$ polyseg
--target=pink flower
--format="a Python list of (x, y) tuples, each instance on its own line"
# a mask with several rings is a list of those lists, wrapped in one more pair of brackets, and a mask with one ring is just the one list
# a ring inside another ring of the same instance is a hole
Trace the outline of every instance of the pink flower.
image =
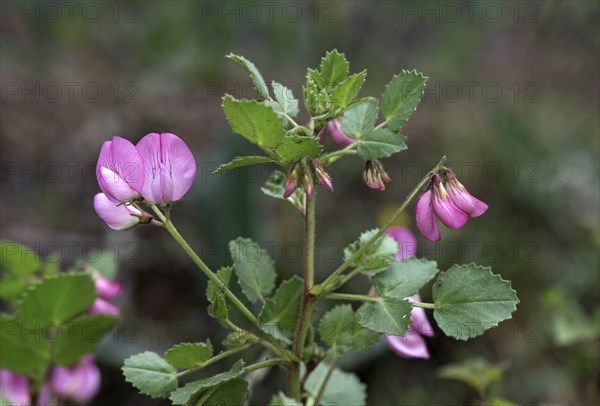
[(415, 255), (417, 250), (417, 242), (415, 237), (413, 233), (409, 229), (401, 227), (392, 227), (386, 231), (386, 234), (391, 237), (397, 242), (399, 250), (396, 256), (396, 260), (401, 261), (399, 260), (405, 259), (411, 257)]
[[(434, 333), (423, 308), (413, 307), (411, 314), (412, 318), (411, 324), (407, 332), (404, 336), (396, 336), (384, 335), (384, 338), (389, 347), (399, 356), (405, 358), (417, 358), (428, 359), (430, 356), (423, 336), (433, 337)], [(418, 294), (408, 298), (409, 301), (414, 301), (419, 302), (422, 300)]]
[(382, 164), (378, 161), (367, 161), (363, 173), (363, 180), (368, 187), (372, 189), (384, 191), (386, 190), (385, 184), (391, 182), (392, 180), (389, 176), (384, 169)]
[(1, 401), (5, 401), (9, 404), (12, 404), (20, 406), (30, 405), (31, 401), (29, 393), (29, 383), (27, 377), (23, 375), (17, 374), (7, 369), (0, 369), (0, 399), (1, 399), (0, 403), (5, 404)]
[(167, 203), (179, 200), (185, 195), (190, 188), (195, 178), (196, 172), (196, 163), (192, 153), (183, 140), (171, 133), (150, 133), (140, 140), (136, 148), (144, 162), (145, 176), (141, 193), (146, 200), (155, 203)]
[(111, 300), (116, 298), (120, 294), (122, 290), (122, 282), (112, 280), (105, 277), (101, 274), (95, 270), (92, 275), (94, 279), (96, 291), (100, 297), (107, 300)]
[(97, 393), (100, 387), (101, 379), (100, 371), (94, 362), (92, 354), (82, 357), (78, 363), (71, 367), (56, 366), (52, 371), (49, 382), (51, 390), (59, 396), (69, 398), (84, 403), (92, 399)]
[(119, 308), (113, 305), (105, 300), (101, 298), (96, 298), (92, 305), (92, 306), (88, 312), (88, 314), (92, 315), (97, 314), (105, 314), (111, 316), (118, 317), (121, 313)]
[(113, 137), (112, 141), (107, 141), (103, 143), (99, 156), (96, 168), (96, 175), (100, 188), (109, 199), (115, 202), (124, 202), (138, 198), (144, 185), (144, 164), (141, 156), (131, 142), (120, 137)]
[(139, 210), (127, 203), (120, 203), (113, 201), (104, 193), (99, 193), (95, 195), (93, 204), (96, 212), (101, 219), (111, 228), (115, 230), (122, 230), (130, 228), (142, 222), (147, 222), (151, 219), (150, 215)]
[(481, 216), (488, 209), (488, 205), (480, 200), (472, 196), (468, 191), (456, 178), (453, 172), (449, 169), (445, 169), (444, 177), (446, 181), (447, 190), (453, 203), (471, 218)]
[[(342, 131), (341, 126), (341, 121), (338, 119), (334, 119), (328, 123), (326, 127), (329, 134), (334, 142), (343, 147), (348, 146), (356, 142), (356, 139), (350, 138)], [(323, 145), (325, 142), (325, 134), (323, 130), (319, 135), (320, 141)]]
[(432, 241), (439, 241), (441, 237), (438, 226), (436, 221), (436, 217), (447, 227), (451, 229), (458, 229), (466, 224), (468, 217), (462, 210), (457, 207), (449, 196), (441, 182), (439, 174), (435, 174), (432, 178), (429, 188), (419, 199), (416, 206), (416, 222), (419, 229), (426, 238)]

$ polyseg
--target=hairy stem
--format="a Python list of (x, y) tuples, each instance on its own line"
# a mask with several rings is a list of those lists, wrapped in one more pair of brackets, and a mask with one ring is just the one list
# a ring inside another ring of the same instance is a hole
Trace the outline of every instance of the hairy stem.
[(150, 207), (163, 223), (167, 230), (175, 240), (183, 249), (203, 273), (214, 283), (218, 286), (221, 287), (227, 297), (254, 325), (258, 326), (258, 320), (242, 302), (233, 294), (219, 277), (214, 273), (210, 269), (197, 255), (178, 231), (170, 220), (166, 218), (155, 204), (150, 204)]
[(255, 370), (270, 367), (285, 362), (281, 359), (279, 358), (275, 358), (273, 359), (267, 360), (256, 363), (248, 366), (244, 368), (244, 374), (251, 372)]
[(292, 351), (298, 360), (291, 367), (289, 373), (289, 388), (290, 396), (299, 401), (301, 396), (300, 379), (300, 363), (302, 359), (302, 353), (310, 324), (315, 297), (310, 293), (314, 283), (315, 251), (315, 203), (316, 193), (314, 193), (311, 199), (307, 200), (307, 208), (305, 218), (304, 257), (304, 291), (300, 316), (296, 327), (294, 341), (292, 347)]
[(317, 292), (312, 292), (320, 296), (330, 293), (332, 289), (332, 285), (338, 277), (367, 251), (369, 247), (375, 243), (385, 232), (388, 229), (394, 224), (397, 219), (410, 203), (417, 195), (425, 184), (429, 181), (432, 174), (438, 172), (445, 161), (447, 157), (443, 156), (434, 168), (424, 177), (421, 180), (406, 198), (398, 209), (379, 230), (375, 235), (357, 250), (353, 256), (346, 261), (329, 276), (321, 285), (317, 286)]

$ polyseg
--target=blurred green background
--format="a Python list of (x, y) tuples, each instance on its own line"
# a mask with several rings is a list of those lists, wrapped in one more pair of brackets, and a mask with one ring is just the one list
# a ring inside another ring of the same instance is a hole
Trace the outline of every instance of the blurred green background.
[[(462, 229), (444, 233), (440, 244), (427, 243), (419, 236), (419, 255), (436, 260), (444, 271), (453, 263), (480, 262), (511, 281), (521, 301), (513, 318), (474, 341), (460, 342), (438, 335), (429, 341), (430, 361), (398, 359), (383, 343), (367, 351), (345, 356), (341, 367), (356, 371), (369, 388), (369, 405), (458, 404), (480, 400), (477, 391), (465, 384), (439, 377), (439, 367), (479, 356), (494, 364), (506, 361), (507, 369), (493, 392), (520, 404), (598, 405), (600, 193), (599, 184), (599, 3), (595, 1), (513, 1), (445, 2), (391, 1), (205, 2), (181, 1), (113, 2), (2, 2), (0, 73), (2, 83), (0, 237), (21, 241), (46, 256), (59, 256), (65, 269), (81, 255), (93, 256), (99, 246), (118, 256), (125, 292), (117, 302), (124, 312), (118, 328), (102, 345), (97, 356), (103, 371), (103, 388), (94, 404), (162, 405), (167, 403), (138, 395), (119, 373), (123, 358), (146, 349), (163, 351), (179, 341), (217, 340), (224, 333), (206, 316), (205, 280), (165, 232), (148, 226), (125, 232), (111, 232), (93, 212), (92, 197), (98, 191), (93, 169), (102, 141), (118, 134), (135, 142), (148, 132), (172, 132), (184, 138), (196, 155), (199, 171), (194, 187), (173, 212), (175, 224), (212, 267), (230, 263), (225, 243), (241, 234), (269, 245), (282, 278), (300, 270), (301, 220), (292, 207), (261, 194), (260, 187), (272, 168), (262, 167), (221, 175), (209, 175), (216, 166), (240, 154), (255, 152), (252, 146), (230, 132), (219, 104), (223, 94), (254, 97), (245, 71), (223, 57), (230, 52), (244, 55), (258, 66), (267, 81), (275, 80), (300, 93), (307, 67), (316, 67), (325, 51), (335, 48), (347, 55), (353, 73), (367, 68), (369, 76), (360, 96), (379, 96), (393, 75), (404, 69), (417, 69), (429, 77), (427, 96), (403, 132), (408, 138), (409, 150), (383, 163), (393, 180), (385, 193), (370, 190), (361, 183), (362, 162), (357, 158), (343, 161), (333, 170), (335, 193), (320, 191), (318, 205), (319, 281), (340, 263), (343, 248), (366, 229), (376, 227), (444, 153), (467, 189), (490, 205), (488, 212)], [(254, 387), (253, 404), (264, 404), (285, 383), (282, 374), (274, 370)], [(358, 279), (347, 286), (348, 292), (363, 293), (370, 287), (367, 278)], [(416, 230), (412, 207), (400, 224)]]

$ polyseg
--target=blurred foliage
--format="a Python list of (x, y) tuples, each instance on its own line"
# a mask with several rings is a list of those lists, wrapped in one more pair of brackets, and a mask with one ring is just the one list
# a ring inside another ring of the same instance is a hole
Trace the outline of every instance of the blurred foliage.
[[(293, 248), (302, 241), (302, 226), (291, 207), (263, 196), (259, 188), (272, 172), (267, 168), (209, 175), (216, 167), (236, 156), (258, 152), (229, 133), (221, 107), (221, 96), (228, 91), (238, 98), (254, 96), (244, 72), (223, 57), (230, 52), (245, 55), (267, 76), (290, 88), (298, 98), (307, 65), (316, 66), (325, 50), (336, 48), (346, 53), (355, 71), (369, 70), (363, 93), (381, 94), (390, 76), (402, 69), (417, 69), (430, 77), (424, 101), (405, 130), (409, 151), (383, 163), (394, 181), (383, 195), (360, 185), (361, 161), (341, 162), (333, 173), (335, 194), (319, 193), (319, 275), (321, 279), (341, 261), (343, 247), (356, 239), (361, 230), (375, 227), (385, 211), (393, 209), (438, 156), (447, 155), (462, 183), (475, 195), (491, 205), (486, 215), (460, 230), (445, 233), (438, 245), (419, 240), (419, 256), (437, 260), (442, 270), (454, 263), (479, 262), (512, 281), (521, 302), (513, 320), (468, 343), (436, 338), (429, 341), (432, 359), (427, 362), (398, 359), (382, 345), (341, 363), (355, 368), (369, 388), (369, 405), (388, 405), (393, 398), (409, 402), (465, 402), (478, 398), (465, 384), (436, 378), (436, 368), (478, 355), (495, 364), (507, 359), (512, 367), (502, 381), (502, 396), (517, 403), (599, 404), (598, 328), (600, 221), (599, 156), (599, 3), (594, 1), (479, 2), (471, 20), (465, 8), (456, 20), (442, 2), (352, 1), (278, 2), (272, 20), (264, 7), (258, 20), (243, 12), (244, 2), (169, 1), (102, 3), (102, 18), (92, 23), (82, 17), (85, 2), (79, 2), (71, 22), (65, 9), (58, 21), (23, 9), (44, 2), (14, 2), (17, 12), (3, 15), (0, 65), (3, 87), (0, 124), (2, 180), (0, 237), (23, 242), (46, 258), (53, 253), (64, 263), (70, 264), (90, 248), (104, 247), (121, 261), (125, 293), (119, 306), (124, 310), (115, 338), (105, 341), (100, 351), (103, 367), (103, 390), (96, 404), (160, 404), (138, 396), (122, 379), (118, 367), (126, 356), (148, 349), (163, 352), (176, 342), (202, 340), (223, 334), (206, 316), (205, 281), (164, 233), (149, 227), (123, 233), (110, 232), (92, 211), (92, 195), (98, 191), (92, 171), (102, 141), (117, 134), (136, 141), (150, 131), (169, 131), (185, 138), (197, 157), (200, 172), (190, 194), (172, 211), (175, 223), (211, 266), (229, 265), (226, 242), (241, 235), (262, 243), (282, 242), (272, 246), (280, 281), (299, 271), (302, 261)], [(284, 383), (274, 373), (253, 388), (254, 398), (265, 403)], [(503, 11), (497, 22), (482, 17), (482, 7), (497, 5)], [(364, 294), (369, 280), (357, 278), (348, 291)], [(284, 5), (303, 10), (297, 21), (282, 15)], [(63, 94), (54, 101), (50, 82), (58, 85)], [(414, 229), (414, 217), (408, 212), (403, 224)], [(64, 82), (77, 82), (72, 99)], [(102, 96), (95, 101), (92, 82), (101, 88)], [(17, 94), (9, 94), (7, 82), (17, 85)]]

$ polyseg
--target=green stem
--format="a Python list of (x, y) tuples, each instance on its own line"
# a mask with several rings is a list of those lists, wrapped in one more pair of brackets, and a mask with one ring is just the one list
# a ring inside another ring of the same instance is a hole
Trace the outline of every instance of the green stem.
[(281, 349), (276, 346), (272, 343), (263, 339), (260, 337), (250, 332), (239, 327), (229, 320), (223, 320), (225, 326), (231, 330), (240, 333), (245, 334), (252, 338), (255, 341), (278, 356), (285, 359), (294, 360), (295, 358), (293, 354), (289, 351)]
[(334, 371), (337, 364), (338, 359), (334, 359), (330, 365), (325, 376), (323, 381), (320, 386), (319, 390), (314, 400), (313, 405), (318, 406), (321, 399), (324, 393), (328, 383)]
[(335, 293), (330, 293), (323, 297), (326, 299), (340, 300), (370, 302), (376, 302), (380, 301), (380, 298), (366, 295), (353, 294)]
[(436, 309), (435, 304), (431, 303), (412, 302), (411, 300), (411, 305), (414, 307), (418, 307), (428, 309)]
[(300, 364), (308, 330), (310, 326), (310, 322), (314, 305), (315, 297), (310, 293), (314, 283), (315, 253), (315, 209), (316, 191), (307, 202), (307, 206), (305, 218), (304, 264), (304, 292), (300, 316), (296, 327), (294, 341), (292, 347), (292, 351), (299, 361), (294, 363), (290, 369), (288, 379), (289, 389), (290, 395), (293, 399), (300, 400), (301, 395), (300, 380)]
[(257, 319), (243, 303), (233, 294), (219, 277), (214, 273), (210, 269), (198, 256), (181, 235), (170, 220), (167, 219), (155, 204), (150, 204), (150, 207), (163, 223), (166, 229), (203, 273), (214, 283), (222, 289), (227, 297), (254, 325), (258, 326), (259, 324)]
[(269, 367), (283, 363), (283, 360), (279, 358), (275, 358), (273, 359), (267, 360), (256, 363), (248, 366), (244, 368), (243, 374), (246, 374), (256, 370)]
[(200, 365), (177, 373), (176, 377), (179, 378), (186, 376), (223, 359), (238, 352), (240, 352), (251, 347), (256, 344), (250, 343), (221, 353), (209, 359)]
[(343, 285), (353, 278), (356, 274), (360, 273), (364, 268), (359, 266), (344, 276), (339, 282), (335, 284), (332, 288), (334, 290)]
[(386, 120), (384, 121), (375, 127), (374, 130), (380, 129), (386, 125), (387, 125), (388, 121)]
[(344, 148), (343, 149), (326, 154), (319, 158), (318, 161), (322, 166), (326, 166), (334, 162), (341, 157), (347, 155), (356, 155), (358, 151), (354, 150), (357, 146), (357, 143), (353, 143)]
[(447, 157), (443, 156), (434, 168), (423, 178), (406, 198), (398, 209), (379, 230), (374, 236), (357, 250), (353, 256), (346, 261), (329, 276), (321, 285), (317, 286), (317, 291), (313, 292), (319, 296), (328, 294), (332, 290), (331, 286), (339, 275), (340, 275), (358, 259), (362, 257), (369, 248), (372, 245), (384, 234), (386, 230), (390, 228), (401, 214), (420, 191), (425, 184), (430, 181), (430, 177), (440, 169)]

